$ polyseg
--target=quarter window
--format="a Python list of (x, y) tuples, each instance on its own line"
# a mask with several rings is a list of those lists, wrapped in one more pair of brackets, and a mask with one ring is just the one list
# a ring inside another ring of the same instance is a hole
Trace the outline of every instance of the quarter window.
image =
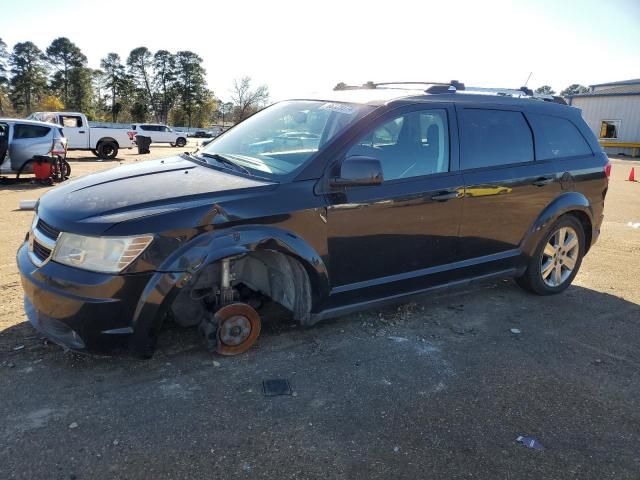
[(16, 124), (14, 127), (14, 133), (13, 138), (15, 139), (38, 138), (46, 136), (50, 130), (48, 127), (36, 125), (22, 124)]
[(535, 114), (526, 114), (534, 131), (536, 151), (536, 158), (539, 160), (585, 155), (591, 155), (592, 151), (585, 139), (572, 122), (566, 119), (547, 115)]
[(534, 161), (532, 132), (521, 112), (511, 111), (480, 109), (465, 109), (461, 115), (462, 143), (462, 169), (469, 169)]
[(407, 178), (445, 172), (449, 171), (449, 131), (446, 111), (441, 109), (411, 112), (388, 121), (372, 130), (349, 149), (346, 156), (368, 156), (378, 159), (381, 163), (385, 181), (403, 178)]

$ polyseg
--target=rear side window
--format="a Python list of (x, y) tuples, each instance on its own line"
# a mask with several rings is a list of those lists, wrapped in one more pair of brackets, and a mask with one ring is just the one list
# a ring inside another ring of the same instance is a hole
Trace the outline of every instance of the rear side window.
[(533, 161), (533, 140), (530, 128), (521, 112), (481, 109), (464, 109), (461, 117), (462, 137), (462, 169), (469, 169)]
[(591, 149), (586, 141), (575, 125), (567, 119), (563, 118), (540, 114), (526, 114), (533, 129), (535, 138), (536, 156), (538, 160), (544, 160), (556, 158), (586, 155), (592, 155)]
[(60, 118), (62, 126), (64, 127), (73, 128), (79, 128), (83, 125), (81, 117), (77, 116), (61, 116)]
[(50, 129), (44, 126), (23, 124), (16, 124), (14, 127), (14, 133), (13, 138), (16, 139), (37, 138), (44, 137), (48, 134)]

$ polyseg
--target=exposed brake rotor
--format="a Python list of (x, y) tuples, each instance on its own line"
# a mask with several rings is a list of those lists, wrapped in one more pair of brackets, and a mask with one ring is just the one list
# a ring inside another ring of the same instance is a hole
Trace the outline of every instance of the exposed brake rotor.
[(217, 353), (228, 356), (240, 354), (248, 350), (256, 341), (260, 333), (261, 327), (261, 322), (260, 317), (256, 310), (249, 305), (244, 303), (232, 303), (221, 308), (214, 314), (214, 319), (217, 323)]

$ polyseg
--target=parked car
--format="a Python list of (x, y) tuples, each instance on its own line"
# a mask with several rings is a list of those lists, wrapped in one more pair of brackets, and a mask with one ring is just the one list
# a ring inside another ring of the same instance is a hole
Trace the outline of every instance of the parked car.
[(194, 132), (193, 137), (196, 138), (209, 138), (210, 136), (207, 132), (203, 130), (199, 130), (199, 131)]
[[(290, 311), (294, 319), (304, 325), (446, 286), (455, 287), (474, 281), (512, 276), (525, 289), (540, 295), (559, 294), (572, 283), (583, 258), (599, 236), (611, 165), (577, 108), (526, 98), (474, 93), (458, 82), (410, 89), (381, 85), (277, 103), (248, 118), (196, 153), (122, 167), (87, 176), (49, 192), (40, 199), (29, 236), (17, 254), (29, 321), (48, 337), (72, 349), (96, 353), (127, 349), (146, 356), (152, 354), (161, 323), (168, 318), (183, 326), (198, 326), (209, 348), (226, 356), (246, 351), (259, 336), (263, 307), (273, 301)], [(304, 131), (317, 141), (301, 149), (299, 142), (280, 142), (291, 131), (297, 139)], [(274, 148), (255, 151), (252, 144), (271, 141)]]
[(88, 120), (84, 114), (76, 112), (34, 112), (27, 118), (52, 123), (62, 126), (64, 134), (68, 141), (68, 150), (89, 150), (97, 157), (103, 159), (112, 159), (116, 157), (120, 148), (132, 148), (135, 132), (120, 128), (90, 127)]
[[(0, 119), (0, 175), (15, 174), (18, 179), (22, 174), (33, 173), (33, 158), (40, 156), (59, 156), (66, 159), (66, 151), (67, 141), (61, 128), (54, 124), (36, 121), (17, 119)], [(64, 162), (66, 170), (63, 175), (68, 177), (70, 173), (69, 163)]]
[(187, 142), (186, 136), (184, 133), (175, 131), (166, 125), (154, 124), (132, 124), (132, 128), (138, 135), (142, 135), (150, 137), (152, 143), (168, 143), (174, 147), (184, 147)]

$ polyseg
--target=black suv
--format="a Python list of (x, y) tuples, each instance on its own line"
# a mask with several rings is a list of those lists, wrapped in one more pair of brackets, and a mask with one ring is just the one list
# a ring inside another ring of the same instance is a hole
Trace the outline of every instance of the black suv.
[(512, 276), (524, 288), (541, 295), (560, 293), (573, 281), (583, 257), (599, 235), (608, 183), (609, 161), (577, 109), (531, 97), (465, 89), (460, 83), (394, 87), (369, 83), (366, 88), (339, 90), (313, 99), (283, 101), (265, 109), (221, 135), (200, 151), (160, 160), (143, 162), (90, 175), (56, 188), (41, 198), (31, 229), (17, 256), (28, 318), (36, 328), (55, 341), (75, 350), (102, 353), (126, 348), (145, 356), (152, 354), (162, 321), (169, 318), (183, 326), (199, 326), (209, 347), (226, 356), (243, 352), (254, 343), (260, 332), (260, 313), (279, 304), (303, 325), (435, 288), (495, 277)]

